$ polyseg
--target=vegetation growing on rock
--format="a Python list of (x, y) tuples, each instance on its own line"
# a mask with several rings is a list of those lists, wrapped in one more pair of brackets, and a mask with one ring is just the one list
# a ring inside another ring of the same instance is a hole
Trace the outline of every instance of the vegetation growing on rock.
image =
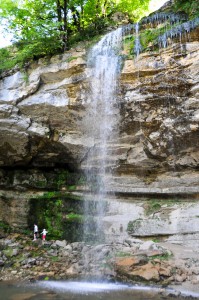
[[(146, 69), (142, 68), (139, 73), (141, 78), (138, 85), (134, 80), (133, 67), (128, 74), (122, 77), (131, 79), (123, 84), (123, 104), (126, 98), (129, 105), (123, 108), (125, 117), (121, 126), (121, 138), (123, 133), (124, 146), (118, 159), (121, 175), (116, 184), (118, 191), (121, 186), (125, 187), (123, 193), (136, 193), (137, 186), (143, 191), (151, 192), (173, 191), (177, 193), (196, 190), (197, 186), (197, 173), (198, 161), (196, 152), (198, 127), (197, 122), (196, 106), (197, 102), (190, 98), (191, 102), (183, 97), (193, 95), (196, 88), (189, 89), (189, 80), (194, 78), (194, 72), (183, 73), (183, 64), (195, 70), (194, 64), (188, 60), (183, 60), (184, 52), (180, 49), (179, 53), (166, 57), (164, 53), (159, 61), (146, 53)], [(52, 164), (53, 156), (49, 159), (43, 155), (48, 147), (41, 148), (43, 139), (38, 145), (38, 153), (35, 149), (36, 147), (33, 140), (32, 142), (34, 153), (25, 159), (23, 151), (19, 163), (24, 162), (25, 169), (16, 175), (13, 170), (8, 169), (10, 177), (6, 173), (6, 168), (2, 171), (1, 182), (2, 189), (7, 191), (13, 189), (16, 194), (11, 197), (9, 193), (2, 192), (2, 203), (8, 202), (8, 196), (11, 202), (21, 202), (31, 196), (32, 206), (30, 213), (29, 228), (31, 228), (35, 219), (39, 220), (40, 231), (45, 226), (49, 231), (49, 235), (54, 239), (62, 237), (64, 224), (68, 240), (79, 241), (81, 236), (81, 224), (83, 220), (81, 209), (82, 202), (77, 195), (70, 193), (76, 190), (77, 182), (66, 182), (67, 172), (61, 170), (53, 177), (49, 176), (42, 170), (41, 174), (28, 170), (35, 157), (42, 157), (34, 164)], [(144, 228), (143, 224), (146, 220), (141, 218), (129, 223), (128, 232), (131, 236), (142, 234), (142, 229), (149, 229), (148, 236), (152, 232), (148, 225)], [(152, 29), (146, 35), (142, 32), (140, 37), (145, 49), (161, 33)], [(44, 114), (51, 121), (49, 133), (58, 132), (59, 139), (63, 133), (63, 128), (56, 130), (58, 117), (54, 120), (55, 112), (48, 116), (48, 106)], [(152, 215), (153, 222), (154, 213), (158, 213), (162, 203), (152, 201), (145, 210), (146, 215)], [(198, 227), (196, 223), (198, 216), (194, 216), (195, 220), (191, 222), (196, 226), (188, 227), (184, 215), (180, 213), (180, 222), (186, 223), (185, 228), (179, 228), (179, 232)], [(19, 116), (24, 113), (26, 117), (31, 115), (31, 122), (40, 119), (25, 110), (19, 112)], [(136, 88), (139, 89), (139, 99), (145, 100), (136, 102)], [(20, 148), (29, 150), (31, 138), (31, 134), (27, 146)], [(60, 151), (61, 140), (56, 140), (57, 149)], [(6, 223), (2, 222), (0, 227), (10, 230)], [(166, 171), (170, 171), (173, 175), (172, 179), (167, 176)], [(155, 181), (159, 174), (163, 174), (161, 181)], [(75, 61), (76, 54), (66, 61)], [(15, 156), (10, 156), (10, 150), (15, 151), (8, 147), (8, 158)], [(194, 47), (187, 50), (194, 55)], [(139, 129), (142, 129), (143, 136), (138, 136)], [(41, 118), (41, 124), (45, 125), (46, 119)], [(140, 146), (142, 139), (144, 144), (143, 151)], [(21, 130), (16, 130), (12, 136), (17, 136), (16, 131), (21, 133)], [(167, 232), (172, 228), (168, 222)], [(141, 176), (143, 176), (145, 184), (141, 183)], [(14, 254), (10, 252), (5, 252), (7, 256)], [(197, 56), (192, 56), (195, 64), (196, 60)], [(24, 191), (30, 191), (31, 195), (27, 195)], [(150, 98), (144, 99), (145, 95), (150, 95)], [(178, 69), (180, 57), (182, 63)], [(119, 249), (121, 254), (123, 257), (123, 249)], [(68, 134), (72, 127), (63, 134)], [(50, 138), (48, 146), (53, 143)], [(50, 260), (56, 261), (53, 255)], [(137, 147), (139, 153), (135, 157)], [(168, 123), (168, 117), (173, 123)], [(17, 193), (22, 197), (17, 199)], [(67, 202), (69, 206), (63, 209)], [(184, 100), (188, 101), (183, 107)], [(137, 129), (137, 142), (135, 139)], [(75, 152), (74, 159), (78, 157)], [(154, 255), (152, 260), (158, 258)], [(42, 110), (42, 105), (37, 111)], [(122, 149), (120, 144), (117, 149)], [(188, 168), (189, 174), (185, 175)], [(182, 143), (186, 139), (188, 143)], [(14, 128), (13, 122), (10, 127)], [(124, 144), (127, 139), (128, 145)], [(166, 259), (165, 255), (160, 258)], [(53, 152), (51, 147), (49, 153)], [(72, 152), (68, 150), (67, 155)], [(21, 215), (19, 218), (22, 224)], [(144, 66), (144, 56), (142, 61)], [(66, 113), (62, 111), (60, 115)], [(28, 180), (31, 176), (33, 180)], [(22, 225), (17, 222), (17, 226)], [(138, 177), (140, 182), (136, 181)], [(76, 248), (74, 244), (74, 253)], [(66, 156), (65, 152), (62, 157)]]
[(132, 2), (127, 0), (113, 1), (103, 1), (89, 0), (84, 2), (79, 0), (74, 1), (60, 0), (56, 1), (52, 0), (42, 1), (37, 0), (25, 1), (14, 1), (10, 0), (5, 2), (1, 0), (0, 3), (1, 8), (0, 19), (8, 25), (7, 28), (14, 34), (15, 46), (14, 50), (12, 47), (1, 51), (1, 70), (12, 68), (17, 64), (20, 66), (25, 64), (25, 62), (49, 55), (62, 52), (69, 48), (76, 42), (89, 39), (97, 35), (102, 33), (107, 26), (115, 24), (115, 22), (111, 16), (116, 12), (120, 12), (134, 20), (140, 18), (148, 8), (149, 0), (137, 0)]
[[(1, 7), (0, 20), (8, 25), (7, 30), (12, 32), (14, 36), (14, 45), (6, 48), (0, 49), (0, 72), (11, 69), (17, 66), (18, 68), (25, 67), (28, 62), (46, 56), (51, 56), (57, 53), (61, 53), (67, 49), (69, 49), (77, 42), (89, 40), (103, 33), (106, 28), (126, 22), (135, 22), (148, 13), (149, 0), (137, 0), (132, 2), (128, 0), (112, 1), (105, 1), (89, 0), (85, 2), (60, 0), (58, 1), (51, 0), (45, 1), (14, 1), (10, 0), (5, 2), (1, 0), (0, 3)], [(185, 12), (191, 18), (199, 16), (198, 5), (194, 0), (190, 1), (184, 0), (174, 0), (173, 10), (177, 12)], [(141, 42), (143, 49), (147, 50), (148, 46), (155, 41), (160, 34), (166, 29), (159, 28), (154, 30), (150, 29), (141, 34)], [(131, 45), (131, 54), (133, 54), (133, 50)], [(131, 40), (134, 41), (134, 35)]]
[(174, 5), (174, 10), (178, 12), (185, 12), (192, 18), (199, 16), (199, 5), (198, 5), (197, 1), (193, 0), (188, 0), (190, 1), (184, 0), (175, 0)]

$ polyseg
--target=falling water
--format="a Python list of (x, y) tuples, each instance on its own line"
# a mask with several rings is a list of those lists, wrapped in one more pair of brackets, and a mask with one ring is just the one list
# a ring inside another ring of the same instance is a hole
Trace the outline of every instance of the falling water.
[(163, 34), (159, 35), (157, 42), (158, 42), (159, 48), (165, 48), (170, 45), (173, 41), (175, 39), (179, 38), (180, 42), (182, 41), (182, 35), (189, 35), (189, 33), (199, 25), (199, 18), (197, 17), (194, 19), (188, 21), (187, 19), (187, 15), (182, 13), (162, 12), (158, 12), (142, 19), (140, 22), (141, 26), (143, 26), (149, 28), (155, 28), (160, 25), (161, 25), (165, 26), (163, 27), (165, 32)]
[(190, 21), (188, 21), (177, 26), (176, 26), (170, 30), (166, 31), (163, 35), (159, 36), (158, 40), (159, 44), (159, 48), (160, 47), (166, 48), (168, 45), (168, 40), (172, 40), (179, 37), (181, 38), (182, 34), (185, 33), (189, 33), (199, 25), (199, 17), (196, 18)]
[(138, 21), (135, 25), (135, 41), (134, 52), (136, 56), (137, 59), (142, 49), (141, 42), (140, 44), (139, 29), (139, 24)]
[(85, 210), (84, 214), (87, 218), (84, 223), (84, 240), (88, 242), (102, 242), (104, 230), (103, 217), (105, 213), (107, 202), (106, 185), (108, 182), (108, 177), (111, 173), (111, 169), (113, 168), (114, 160), (111, 160), (111, 139), (116, 138), (117, 136), (117, 123), (119, 119), (117, 100), (118, 76), (121, 65), (121, 59), (119, 55), (122, 43), (122, 37), (125, 32), (126, 28), (118, 28), (118, 29), (104, 36), (91, 50), (88, 56), (88, 66), (90, 70), (90, 87), (89, 96), (90, 102), (87, 109), (87, 116), (85, 122), (86, 133), (92, 145), (88, 154), (85, 168), (86, 172), (87, 182), (90, 188), (91, 192), (85, 201)]
[(150, 26), (154, 25), (156, 26), (163, 23), (168, 22), (172, 25), (173, 24), (179, 23), (179, 22), (187, 20), (187, 16), (185, 14), (179, 13), (181, 14), (169, 12), (158, 12), (156, 13), (154, 15), (154, 13), (150, 16), (146, 17), (142, 19), (141, 24), (150, 24)]

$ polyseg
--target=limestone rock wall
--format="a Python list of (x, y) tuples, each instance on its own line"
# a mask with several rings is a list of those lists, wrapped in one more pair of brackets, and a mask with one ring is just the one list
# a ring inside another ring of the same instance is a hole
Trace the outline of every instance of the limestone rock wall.
[(1, 112), (0, 115), (0, 124), (1, 128), (0, 135), (0, 166), (25, 166), (29, 165), (44, 166), (52, 166), (58, 164), (68, 164), (73, 166), (81, 160), (82, 150), (84, 144), (77, 120), (81, 119), (83, 112), (80, 103), (85, 97), (82, 85), (87, 84), (82, 80), (86, 78), (84, 71), (85, 67), (85, 62), (83, 58), (84, 52), (72, 52), (59, 56), (53, 57), (49, 60), (41, 60), (34, 64), (26, 71), (20, 71), (1, 80), (0, 103)]
[(84, 107), (82, 106), (85, 96), (85, 91), (87, 84), (87, 76), (85, 70), (85, 51), (75, 50), (63, 55), (53, 57), (50, 59), (43, 59), (34, 63), (25, 71), (19, 71), (3, 78), (0, 83), (0, 220), (10, 225), (13, 230), (20, 230), (28, 227), (29, 201), (32, 198), (36, 198), (41, 195), (46, 191), (54, 191), (61, 187), (66, 180), (64, 175), (68, 170), (73, 171), (77, 169), (85, 154), (85, 144), (79, 124), (84, 114)]
[[(0, 221), (6, 222), (6, 224), (10, 226), (9, 230), (14, 231), (20, 231), (27, 227), (27, 217), (29, 210), (29, 197), (27, 197), (27, 193), (24, 198), (23, 195), (18, 195), (21, 193), (17, 192), (8, 191), (4, 194), (1, 190), (0, 197)], [(3, 228), (0, 228), (0, 237), (2, 233), (1, 230)]]
[[(199, 178), (198, 174), (199, 158), (199, 76), (198, 72), (199, 60), (199, 46), (197, 30), (192, 33), (192, 38), (181, 44), (177, 42), (165, 49), (141, 54), (137, 61), (126, 59), (120, 78), (120, 92), (118, 96), (119, 118), (119, 138), (110, 140), (108, 152), (110, 153), (109, 165), (112, 173), (106, 187), (108, 191), (117, 193), (121, 200), (127, 195), (132, 197), (133, 203), (133, 195), (179, 195), (183, 197), (187, 195), (197, 200), (199, 189)], [(40, 190), (40, 186), (28, 184), (22, 175), (12, 175), (13, 181), (8, 184), (6, 171), (23, 168), (24, 172), (16, 174), (28, 174), (30, 169), (34, 168), (34, 177), (37, 182), (45, 180), (46, 176), (41, 168), (63, 168), (71, 170), (81, 170), (86, 168), (85, 160), (87, 152), (94, 146), (94, 142), (90, 140), (84, 125), (86, 110), (90, 100), (88, 96), (89, 84), (89, 71), (86, 65), (86, 51), (81, 49), (74, 49), (67, 53), (47, 59), (42, 59), (34, 63), (25, 71), (19, 71), (2, 79), (0, 83), (0, 160), (1, 174), (0, 178), (1, 194), (0, 205), (1, 209), (0, 218), (10, 223), (26, 226), (27, 204), (32, 194)], [(30, 182), (31, 176), (26, 180)], [(44, 187), (49, 190), (49, 185)]]
[(120, 192), (163, 193), (197, 194), (199, 190), (199, 179), (198, 175), (199, 155), (198, 147), (199, 145), (199, 123), (198, 112), (199, 104), (198, 100), (199, 82), (198, 72), (199, 42), (194, 40), (193, 42), (187, 42), (184, 46), (186, 50), (182, 51), (182, 44), (174, 44), (170, 47), (155, 53), (145, 53), (140, 55), (137, 61), (126, 60), (121, 76), (121, 115), (120, 136), (117, 144), (119, 145), (115, 152), (118, 162), (115, 178), (117, 185), (116, 189)]

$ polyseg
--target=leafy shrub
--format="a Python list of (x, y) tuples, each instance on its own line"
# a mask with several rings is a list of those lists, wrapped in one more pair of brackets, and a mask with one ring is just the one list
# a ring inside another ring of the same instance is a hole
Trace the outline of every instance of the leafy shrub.
[(82, 223), (83, 221), (83, 216), (78, 214), (72, 213), (68, 214), (67, 217), (68, 221), (73, 222), (73, 221)]
[(1, 221), (0, 222), (0, 229), (7, 233), (11, 232), (11, 228), (9, 224), (7, 222)]
[(179, 12), (180, 11), (186, 12), (191, 18), (193, 18), (199, 16), (199, 8), (198, 1), (194, 0), (175, 0), (174, 7), (175, 10)]
[(17, 62), (16, 58), (13, 59), (13, 57), (12, 53), (11, 48), (0, 48), (0, 73), (6, 70), (12, 69), (16, 64)]
[(129, 222), (127, 228), (127, 232), (131, 235), (136, 235), (136, 232), (140, 227), (143, 220), (141, 219), (137, 219), (133, 221), (131, 221)]

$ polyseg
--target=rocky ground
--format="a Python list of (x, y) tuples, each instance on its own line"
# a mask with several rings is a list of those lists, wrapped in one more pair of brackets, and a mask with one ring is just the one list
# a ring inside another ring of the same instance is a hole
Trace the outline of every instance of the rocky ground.
[(81, 276), (100, 277), (103, 273), (105, 278), (131, 283), (136, 282), (149, 285), (157, 285), (163, 287), (172, 287), (178, 293), (191, 295), (199, 299), (199, 290), (198, 286), (199, 280), (199, 262), (197, 242), (193, 248), (193, 241), (186, 244), (181, 242), (180, 237), (176, 238), (178, 240), (160, 242), (156, 243), (150, 240), (146, 241), (142, 241), (138, 239), (132, 238), (113, 244), (107, 244), (91, 246), (81, 242), (69, 243), (65, 240), (49, 241), (42, 242), (40, 239), (33, 241), (30, 237), (14, 234), (1, 239), (0, 242), (0, 281), (12, 280), (23, 281), (33, 281), (39, 279), (64, 279)]

